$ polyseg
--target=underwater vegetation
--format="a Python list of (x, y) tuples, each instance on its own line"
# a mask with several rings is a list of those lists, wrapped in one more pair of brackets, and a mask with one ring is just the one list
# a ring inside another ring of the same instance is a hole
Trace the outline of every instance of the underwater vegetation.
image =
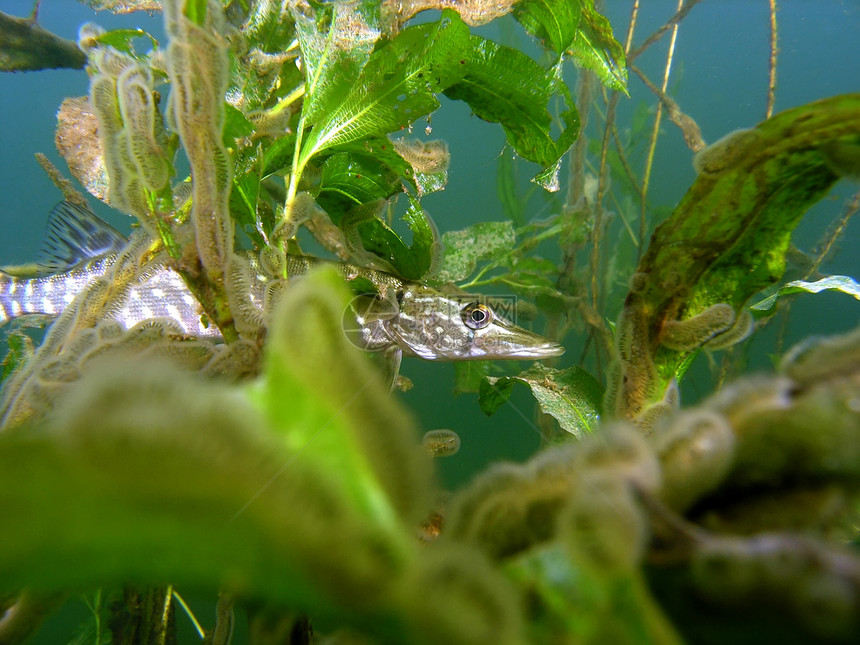
[[(55, 141), (72, 177), (40, 157), (63, 202), (37, 263), (0, 271), (0, 302), (7, 347), (0, 407), (0, 644), (43, 638), (52, 613), (83, 598), (90, 616), (57, 643), (428, 643), (473, 644), (755, 642), (856, 642), (860, 635), (860, 328), (776, 349), (770, 371), (746, 374), (744, 345), (788, 314), (794, 298), (830, 290), (860, 299), (855, 278), (818, 271), (860, 203), (854, 194), (813, 257), (795, 248), (792, 236), (806, 213), (839, 182), (860, 176), (860, 93), (830, 96), (774, 113), (777, 56), (776, 3), (772, 2), (767, 118), (707, 145), (695, 121), (670, 94), (671, 46), (660, 88), (638, 66), (639, 55), (663, 38), (673, 40), (698, 1), (682, 2), (667, 23), (634, 47), (638, 2), (623, 45), (594, 0), (429, 0), (425, 2), (282, 0), (86, 1), (96, 10), (160, 12), (167, 37), (85, 23), (67, 60), (85, 55), (89, 92), (59, 105)], [(440, 483), (436, 458), (455, 459), (470, 439), (460, 428), (428, 430), (407, 408), (401, 355), (455, 361), (454, 389), (490, 417), (526, 389), (537, 408), (542, 447), (522, 462), (495, 462), (452, 492)], [(427, 137), (443, 96), (502, 129), (506, 148), (498, 163), (504, 218), (440, 231), (422, 204), (454, 178), (449, 145)], [(663, 116), (689, 146), (697, 178), (670, 213), (650, 213), (649, 183)], [(0, 16), (0, 65), (7, 71), (57, 66), (34, 15), (30, 20)], [(632, 71), (657, 100), (635, 139), (616, 119)], [(713, 390), (693, 405), (681, 400), (689, 371), (705, 357), (717, 372)], [(135, 227), (128, 239), (92, 223), (88, 203), (97, 200), (130, 217)], [(507, 16), (530, 41), (514, 47), (489, 38), (481, 27)], [(530, 216), (531, 189), (565, 196), (543, 220)], [(141, 295), (162, 301), (168, 314), (128, 313)], [(484, 359), (512, 358), (549, 359), (521, 368)], [(195, 309), (193, 330), (173, 299), (178, 294)], [(512, 324), (513, 316), (542, 323), (541, 336)], [(28, 310), (35, 293), (52, 307)], [(197, 634), (182, 637), (179, 624), (191, 621)], [(311, 248), (332, 261), (305, 258)]]

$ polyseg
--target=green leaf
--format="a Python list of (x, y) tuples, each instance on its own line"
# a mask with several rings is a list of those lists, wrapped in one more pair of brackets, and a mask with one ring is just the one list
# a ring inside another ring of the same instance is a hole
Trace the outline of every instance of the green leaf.
[(185, 16), (195, 24), (199, 26), (203, 26), (205, 22), (207, 9), (208, 0), (185, 0), (183, 12)]
[(479, 397), (479, 406), (489, 416), (509, 398), (514, 383), (519, 382), (529, 386), (543, 413), (553, 416), (564, 430), (580, 438), (590, 433), (596, 425), (599, 419), (603, 388), (588, 372), (577, 367), (560, 370), (551, 369), (539, 363), (514, 377), (488, 377), (482, 382)]
[(242, 112), (229, 103), (225, 102), (224, 109), (224, 118), (223, 141), (225, 145), (230, 148), (235, 148), (235, 139), (250, 136), (254, 131), (254, 126), (245, 116)]
[[(359, 204), (367, 203), (379, 199), (387, 199), (402, 190), (402, 185), (397, 176), (386, 166), (371, 157), (344, 152), (339, 152), (328, 157), (322, 165), (318, 201), (319, 205), (329, 213), (342, 213)], [(335, 215), (332, 219), (336, 224), (338, 219)]]
[(549, 44), (553, 51), (560, 55), (564, 53), (573, 43), (577, 36), (582, 10), (580, 0), (520, 0), (514, 7), (513, 13), (515, 18), (528, 32)]
[(262, 177), (267, 177), (274, 174), (277, 174), (290, 166), (295, 147), (295, 135), (279, 138), (266, 148), (262, 160)]
[(0, 382), (4, 381), (17, 370), (17, 368), (26, 363), (34, 355), (34, 344), (32, 340), (29, 336), (19, 329), (14, 329), (8, 333), (5, 339), (8, 348), (6, 353), (0, 366)]
[(613, 35), (610, 22), (595, 9), (593, 0), (581, 0), (582, 13), (576, 40), (569, 46), (568, 53), (580, 67), (593, 71), (605, 86), (611, 89), (627, 93), (627, 78), (626, 59), (623, 48)]
[(436, 109), (439, 105), (435, 95), (461, 78), (465, 67), (460, 61), (464, 59), (468, 46), (468, 28), (454, 11), (445, 10), (441, 19), (437, 22), (407, 28), (373, 53), (358, 78), (346, 76), (331, 80), (332, 85), (344, 90), (345, 95), (332, 91), (313, 103), (313, 128), (303, 144), (300, 156), (300, 167), (316, 154), (328, 148), (399, 130)]
[(379, 35), (379, 9), (366, 2), (349, 3), (328, 3), (314, 4), (318, 9), (314, 15), (305, 15), (298, 4), (292, 6), (306, 77), (306, 92), (303, 107), (303, 118), (312, 123), (323, 117), (323, 113), (330, 111), (342, 102), (367, 63)]
[(635, 346), (656, 348), (628, 369), (641, 377), (624, 384), (619, 396), (625, 408), (634, 412), (659, 399), (690, 354), (661, 347), (657, 333), (666, 321), (688, 319), (718, 303), (729, 303), (737, 312), (751, 297), (777, 282), (784, 274), (792, 233), (809, 207), (825, 196), (838, 178), (820, 148), (854, 138), (860, 131), (860, 94), (847, 94), (792, 108), (759, 124), (756, 128), (732, 133), (696, 155), (697, 179), (669, 217), (655, 231), (637, 269), (636, 289), (627, 294), (623, 319), (629, 329), (621, 330)]
[(813, 293), (818, 293), (825, 290), (841, 292), (860, 300), (860, 283), (848, 276), (835, 275), (826, 277), (814, 282), (800, 281), (792, 281), (779, 288), (777, 292), (749, 307), (755, 317), (761, 318), (772, 315), (775, 311), (777, 300), (786, 295), (802, 292)]
[[(301, 295), (333, 304), (307, 308), (289, 331), (305, 332), (295, 337), (304, 358), (292, 355), (287, 366), (277, 346), (263, 383), (250, 393), (161, 364), (115, 358), (76, 383), (41, 426), (0, 433), (0, 502), (4, 515), (0, 528), (0, 593), (5, 595), (25, 587), (52, 592), (124, 584), (157, 585), (169, 580), (187, 589), (235, 589), (308, 611), (363, 613), (387, 601), (389, 585), (411, 553), (411, 520), (419, 515), (406, 501), (411, 494), (424, 499), (429, 471), (410, 420), (381, 383), (373, 381), (374, 372), (342, 336), (339, 302), (329, 286), (313, 281), (318, 293)], [(338, 362), (314, 383), (304, 378), (319, 366), (320, 351), (331, 351)], [(269, 408), (289, 414), (268, 416)], [(386, 465), (381, 453), (395, 459)]]
[(438, 243), (435, 228), (417, 201), (409, 194), (410, 205), (402, 218), (411, 229), (413, 240), (410, 246), (377, 215), (377, 208), (359, 207), (342, 218), (340, 225), (348, 239), (354, 238), (355, 231), (359, 235), (363, 249), (382, 265), (406, 280), (419, 280), (429, 271), (435, 259)]
[[(522, 52), (473, 35), (470, 40), (471, 50), (466, 58), (465, 75), (462, 80), (444, 91), (449, 98), (466, 102), (477, 116), (487, 121), (500, 123), (505, 131), (508, 143), (523, 157), (545, 167), (534, 179), (551, 192), (558, 189), (557, 174), (561, 159), (577, 138), (579, 131), (579, 117), (568, 90), (561, 80), (558, 67), (547, 71)], [(568, 108), (560, 113), (563, 130), (554, 138), (552, 134), (552, 119), (548, 110), (549, 102), (556, 93), (560, 94)]]
[(246, 173), (233, 177), (233, 184), (229, 199), (229, 205), (231, 216), (241, 228), (255, 243), (259, 247), (265, 246), (265, 241), (257, 228), (257, 212), (259, 196), (260, 180), (259, 176), (254, 169)]
[[(412, 451), (419, 438), (413, 431), (405, 413), (389, 396), (384, 378), (367, 357), (353, 346), (342, 331), (343, 317), (350, 295), (333, 266), (323, 270), (308, 276), (289, 289), (275, 315), (278, 322), (272, 334), (264, 375), (265, 381), (262, 401), (269, 421), (280, 431), (299, 463), (314, 464), (350, 503), (350, 507), (362, 511), (375, 525), (391, 528), (397, 517), (418, 517), (424, 512), (420, 501), (425, 495), (429, 464)], [(334, 369), (319, 370), (321, 365), (338, 366)]]
[(459, 231), (450, 231), (443, 234), (442, 239), (444, 250), (440, 268), (435, 278), (443, 282), (452, 282), (466, 279), (474, 272), (479, 262), (506, 254), (515, 246), (515, 236), (512, 223), (507, 221), (504, 222), (482, 222)]
[(487, 416), (491, 416), (504, 404), (509, 400), (516, 379), (508, 377), (485, 377), (481, 382), (479, 388), (479, 405), (481, 409)]
[(131, 55), (135, 55), (135, 50), (132, 42), (138, 38), (148, 38), (153, 49), (158, 48), (158, 41), (151, 35), (142, 29), (138, 28), (136, 29), (114, 29), (100, 34), (93, 39), (100, 44), (106, 45)]

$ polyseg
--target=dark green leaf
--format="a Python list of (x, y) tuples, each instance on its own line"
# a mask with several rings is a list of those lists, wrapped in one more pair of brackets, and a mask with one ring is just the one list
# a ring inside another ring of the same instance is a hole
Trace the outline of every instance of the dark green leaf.
[(514, 5), (514, 16), (529, 33), (545, 41), (557, 55), (561, 55), (572, 45), (577, 35), (582, 10), (580, 0), (521, 0)]
[(436, 230), (416, 200), (409, 196), (410, 205), (402, 219), (407, 223), (412, 233), (413, 240), (410, 246), (378, 216), (374, 208), (360, 207), (343, 217), (340, 225), (343, 229), (347, 238), (353, 238), (353, 230), (358, 233), (363, 248), (379, 265), (384, 266), (406, 280), (419, 280), (426, 274), (433, 264), (437, 251)]
[(354, 155), (362, 155), (371, 159), (375, 162), (385, 166), (410, 186), (418, 190), (415, 182), (414, 171), (411, 165), (399, 155), (391, 141), (387, 137), (381, 136), (350, 143), (335, 147), (334, 150), (348, 152)]
[(290, 166), (295, 147), (295, 135), (277, 138), (266, 150), (263, 156), (262, 165), (262, 176), (267, 177), (273, 174), (277, 174)]
[(626, 59), (623, 48), (614, 37), (609, 21), (595, 9), (593, 0), (582, 0), (582, 14), (576, 39), (568, 49), (568, 53), (579, 66), (593, 71), (605, 86), (627, 94), (627, 78)]
[(229, 103), (225, 103), (223, 138), (225, 146), (231, 148), (235, 148), (235, 139), (250, 136), (254, 131), (254, 126), (244, 115), (241, 111), (236, 108)]
[(59, 37), (41, 27), (33, 20), (11, 16), (0, 11), (0, 71), (30, 71), (59, 68), (83, 69), (87, 63), (87, 56), (74, 42)]
[(779, 288), (777, 292), (749, 307), (754, 316), (759, 318), (768, 316), (774, 313), (778, 299), (786, 295), (803, 292), (812, 293), (818, 293), (825, 290), (838, 291), (852, 296), (860, 301), (860, 283), (848, 276), (835, 275), (826, 277), (814, 282), (800, 281), (792, 281)]
[(231, 216), (241, 228), (255, 243), (259, 247), (265, 246), (265, 241), (257, 228), (257, 213), (260, 183), (260, 179), (257, 172), (253, 170), (233, 178), (233, 186), (230, 193), (229, 204)]
[[(342, 213), (359, 204), (367, 203), (379, 199), (387, 199), (402, 189), (402, 185), (397, 176), (386, 166), (371, 157), (344, 152), (338, 152), (327, 158), (323, 164), (318, 199), (318, 204), (329, 213)], [(334, 214), (331, 220), (337, 223), (339, 218)]]
[(485, 377), (481, 382), (479, 388), (479, 405), (481, 409), (487, 416), (491, 416), (505, 403), (509, 400), (515, 381), (513, 377)]
[[(579, 117), (566, 86), (559, 79), (559, 72), (556, 68), (547, 71), (520, 51), (494, 43), (477, 36), (471, 36), (471, 49), (466, 59), (466, 73), (462, 80), (445, 90), (446, 97), (466, 102), (477, 116), (488, 121), (500, 123), (505, 131), (508, 143), (523, 157), (545, 167), (535, 180), (548, 190), (558, 190), (557, 173), (560, 160), (577, 138), (579, 130)], [(548, 110), (549, 101), (557, 92), (561, 95), (568, 108), (560, 113), (564, 129), (554, 138), (552, 134), (552, 119)]]
[(509, 398), (513, 383), (518, 382), (528, 385), (539, 404), (541, 411), (554, 417), (564, 430), (580, 438), (590, 433), (599, 421), (603, 389), (593, 376), (581, 368), (575, 367), (559, 370), (548, 368), (538, 363), (515, 377), (487, 377), (481, 386), (479, 403), (486, 414), (491, 414)]

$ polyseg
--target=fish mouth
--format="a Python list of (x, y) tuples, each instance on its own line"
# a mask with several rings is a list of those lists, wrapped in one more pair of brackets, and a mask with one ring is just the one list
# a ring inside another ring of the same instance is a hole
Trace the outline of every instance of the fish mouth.
[(480, 350), (474, 358), (486, 358), (494, 360), (540, 360), (560, 356), (565, 352), (565, 348), (558, 343), (547, 338), (513, 325), (503, 327), (497, 324), (489, 334), (475, 339), (474, 343)]
[(566, 352), (565, 348), (557, 343), (553, 342), (547, 342), (543, 344), (527, 347), (525, 347), (512, 351), (508, 357), (514, 359), (518, 358), (536, 360), (540, 360), (560, 356)]

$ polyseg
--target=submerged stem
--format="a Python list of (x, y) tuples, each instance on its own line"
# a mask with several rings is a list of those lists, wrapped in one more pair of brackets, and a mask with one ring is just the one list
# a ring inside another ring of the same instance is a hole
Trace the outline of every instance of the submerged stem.
[(769, 41), (770, 51), (768, 67), (768, 90), (767, 95), (766, 118), (772, 117), (775, 100), (776, 78), (777, 55), (778, 53), (777, 40), (776, 0), (769, 0), (769, 16), (770, 34)]
[[(651, 134), (642, 183), (642, 190), (640, 198), (639, 243), (639, 251), (637, 255), (641, 258), (641, 250), (644, 246), (647, 226), (646, 225), (647, 196), (650, 183), (650, 179), (663, 111), (663, 101), (657, 103), (657, 105), (653, 128)], [(661, 92), (665, 94), (668, 84), (679, 26), (679, 22), (675, 22), (672, 26), (672, 33), (669, 44), (661, 87)], [(676, 15), (683, 9), (685, 0), (678, 0)]]

